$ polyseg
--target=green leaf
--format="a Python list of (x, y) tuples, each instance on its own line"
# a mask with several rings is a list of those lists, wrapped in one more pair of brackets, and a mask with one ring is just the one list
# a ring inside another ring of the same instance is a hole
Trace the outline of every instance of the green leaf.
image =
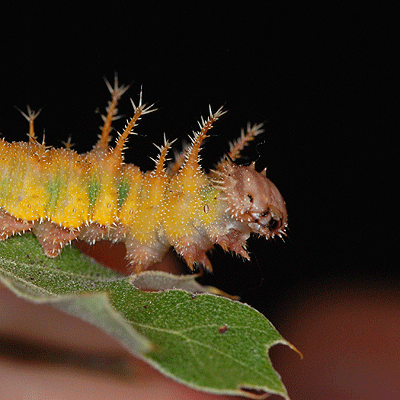
[[(101, 266), (72, 247), (67, 247), (56, 260), (45, 257), (36, 239), (29, 234), (21, 237), (14, 237), (0, 243), (0, 279), (18, 295), (35, 302), (45, 302), (94, 324), (113, 336), (135, 355), (140, 357), (168, 376), (191, 387), (213, 393), (263, 397), (268, 393), (278, 394), (288, 400), (287, 392), (279, 376), (272, 366), (268, 354), (269, 348), (278, 343), (289, 345), (264, 316), (247, 305), (227, 298), (210, 294), (213, 290), (198, 284), (192, 276), (179, 277), (164, 273), (146, 272), (136, 277), (128, 277)], [(163, 291), (147, 292), (137, 287)]]

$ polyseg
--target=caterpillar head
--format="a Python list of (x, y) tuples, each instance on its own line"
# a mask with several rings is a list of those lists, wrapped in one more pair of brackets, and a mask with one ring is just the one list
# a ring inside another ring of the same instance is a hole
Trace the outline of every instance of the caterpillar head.
[(222, 169), (218, 172), (220, 188), (224, 191), (229, 213), (238, 221), (247, 224), (251, 231), (268, 238), (284, 234), (287, 223), (287, 212), (285, 203), (280, 193), (276, 187), (266, 176), (266, 171), (258, 172), (255, 169), (255, 162), (248, 166), (239, 166), (228, 160), (226, 160)]

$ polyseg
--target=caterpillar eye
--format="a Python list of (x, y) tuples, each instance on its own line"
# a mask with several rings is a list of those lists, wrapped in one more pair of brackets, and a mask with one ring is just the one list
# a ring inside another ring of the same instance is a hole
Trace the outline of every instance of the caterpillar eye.
[(282, 226), (282, 219), (277, 219), (271, 218), (271, 219), (268, 224), (268, 228), (270, 231), (274, 231), (279, 230)]

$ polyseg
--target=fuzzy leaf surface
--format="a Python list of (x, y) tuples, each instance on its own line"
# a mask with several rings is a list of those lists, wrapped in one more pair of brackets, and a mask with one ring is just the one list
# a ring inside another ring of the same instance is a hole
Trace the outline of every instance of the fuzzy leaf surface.
[[(140, 274), (140, 279), (122, 275), (102, 266), (72, 247), (66, 247), (58, 258), (52, 259), (45, 257), (35, 237), (29, 234), (21, 237), (14, 237), (0, 243), (0, 280), (19, 296), (34, 302), (50, 303), (55, 307), (72, 314), (99, 327), (122, 343), (130, 352), (146, 361), (167, 376), (191, 387), (212, 393), (238, 395), (260, 398), (273, 393), (288, 399), (287, 392), (278, 374), (273, 368), (268, 355), (269, 348), (278, 343), (289, 345), (264, 316), (249, 306), (227, 298), (211, 294), (209, 289), (201, 286), (191, 278), (152, 272)], [(147, 289), (152, 289), (152, 280), (154, 289), (163, 291), (151, 292), (138, 289), (138, 282)]]

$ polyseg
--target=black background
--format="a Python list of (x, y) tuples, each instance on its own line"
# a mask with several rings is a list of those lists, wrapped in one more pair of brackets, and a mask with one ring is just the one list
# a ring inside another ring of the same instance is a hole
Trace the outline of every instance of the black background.
[[(162, 144), (164, 131), (169, 139), (179, 138), (177, 146), (194, 130), (201, 115), (207, 115), (209, 103), (215, 110), (223, 104), (230, 111), (217, 123), (203, 149), (204, 167), (209, 168), (226, 151), (228, 141), (234, 139), (247, 122), (265, 122), (266, 133), (247, 151), (248, 161), (257, 160), (257, 169), (267, 167), (269, 176), (286, 199), (289, 215), (289, 231), (285, 242), (252, 239), (249, 244), (253, 263), (244, 263), (219, 251), (212, 256), (215, 274), (205, 280), (228, 292), (237, 294), (261, 311), (279, 327), (292, 305), (301, 298), (313, 297), (318, 291), (329, 291), (332, 286), (347, 286), (357, 282), (370, 287), (399, 285), (398, 260), (393, 258), (398, 236), (398, 214), (394, 207), (394, 176), (398, 123), (398, 71), (395, 65), (396, 46), (393, 33), (395, 10), (379, 5), (355, 4), (340, 5), (330, 2), (316, 2), (289, 4), (269, 0), (257, 6), (241, 2), (239, 6), (194, 4), (178, 7), (165, 3), (96, 4), (92, 9), (67, 5), (42, 8), (37, 5), (3, 13), (0, 49), (0, 132), (8, 141), (23, 140), (29, 127), (14, 106), (44, 108), (37, 122), (37, 132), (45, 132), (47, 144), (59, 146), (71, 136), (79, 152), (88, 151), (95, 142), (101, 122), (98, 111), (104, 112), (109, 95), (102, 78), (112, 79), (116, 70), (122, 83), (132, 83), (131, 88), (120, 104), (120, 113), (131, 116), (130, 96), (136, 101), (142, 85), (145, 102), (155, 102), (159, 111), (144, 117), (136, 131), (141, 135), (130, 139), (127, 160), (146, 170), (154, 165), (148, 156), (156, 157), (158, 151), (151, 143)], [(120, 131), (125, 124), (122, 119), (115, 125)]]

